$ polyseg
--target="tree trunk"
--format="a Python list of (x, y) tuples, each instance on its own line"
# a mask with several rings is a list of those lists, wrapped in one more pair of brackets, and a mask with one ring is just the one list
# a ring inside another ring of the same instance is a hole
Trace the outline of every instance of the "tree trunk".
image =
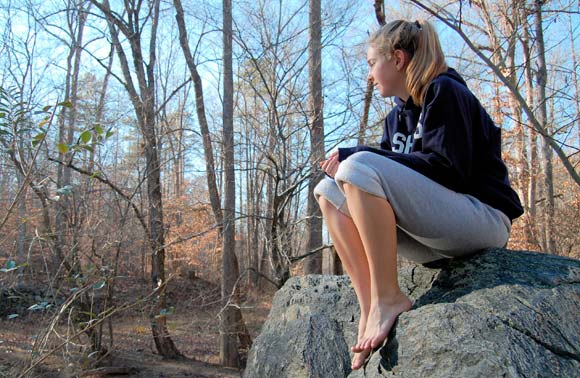
[[(309, 29), (310, 39), (308, 47), (309, 57), (309, 92), (310, 114), (310, 163), (311, 167), (308, 192), (307, 207), (307, 247), (309, 251), (319, 248), (322, 244), (322, 216), (320, 208), (313, 195), (314, 188), (324, 177), (323, 172), (318, 168), (319, 162), (323, 161), (325, 156), (323, 110), (321, 59), (322, 42), (321, 11), (321, 0), (309, 0)], [(317, 253), (307, 258), (304, 267), (304, 274), (322, 274), (322, 253)]]
[[(527, 202), (529, 206), (526, 217), (526, 234), (528, 243), (529, 243), (541, 248), (541, 238), (537, 230), (538, 223), (536, 218), (538, 182), (538, 157), (537, 148), (538, 140), (537, 132), (531, 129), (528, 134), (528, 144), (530, 149), (530, 153), (527, 171), (528, 171), (527, 191), (528, 195)], [(529, 31), (527, 23), (524, 23), (522, 30), (523, 35), (522, 42), (522, 48), (524, 60), (526, 95), (526, 101), (530, 107), (534, 108), (534, 88), (531, 61), (531, 57)]]
[[(106, 71), (101, 88), (95, 114), (95, 123), (100, 124), (102, 120), (105, 107), (106, 96), (108, 87), (109, 80), (111, 75), (114, 58), (114, 45), (112, 44)], [(95, 132), (93, 136), (87, 171), (94, 172), (95, 168), (95, 157), (97, 146), (97, 133)], [(91, 178), (89, 175), (85, 180), (85, 186), (87, 193), (90, 184)], [(91, 203), (93, 197), (87, 196), (87, 200)]]
[(368, 120), (374, 87), (373, 82), (369, 80), (366, 87), (364, 100), (363, 107), (363, 112), (361, 117), (361, 121), (359, 127), (359, 131), (357, 141), (357, 145), (363, 145), (367, 127), (368, 127)]
[[(157, 138), (155, 114), (156, 110), (155, 91), (156, 40), (159, 17), (160, 0), (155, 0), (149, 4), (151, 27), (149, 31), (149, 61), (145, 62), (141, 45), (142, 32), (139, 17), (139, 8), (132, 8), (131, 3), (125, 2), (126, 12), (132, 16), (131, 22), (127, 23), (120, 19), (116, 13), (111, 11), (108, 0), (100, 3), (96, 0), (90, 0), (105, 15), (109, 24), (109, 31), (118, 56), (125, 81), (124, 85), (127, 90), (135, 111), (140, 129), (143, 137), (146, 165), (146, 176), (149, 220), (147, 234), (151, 251), (151, 275), (152, 285), (155, 290), (166, 283), (164, 263), (165, 255), (165, 230), (163, 218), (163, 212), (159, 148)], [(165, 358), (177, 358), (181, 356), (169, 335), (164, 310), (166, 311), (166, 299), (165, 286), (159, 292), (156, 303), (149, 314), (154, 341), (159, 354)], [(135, 70), (130, 70), (126, 52), (120, 42), (118, 29), (122, 32), (129, 42)], [(135, 87), (132, 74), (137, 78), (139, 93)]]
[[(522, 109), (517, 99), (512, 92), (508, 92), (510, 108), (514, 124), (515, 166), (515, 188), (521, 200), (525, 213), (529, 212), (528, 190), (529, 172), (528, 168), (529, 166), (527, 149), (526, 130), (522, 121)], [(518, 78), (518, 74), (516, 66), (516, 53), (517, 31), (522, 27), (521, 18), (522, 20), (521, 10), (524, 5), (520, 1), (516, 1), (511, 4), (511, 12), (501, 12), (503, 16), (502, 23), (504, 27), (505, 33), (508, 37), (508, 47), (506, 53), (506, 67), (508, 74), (508, 78), (514, 87), (519, 89)], [(524, 230), (528, 229), (527, 224), (529, 221), (529, 217), (524, 217)], [(528, 237), (524, 234), (524, 242), (529, 245)]]
[[(19, 211), (20, 211), (18, 223), (17, 253), (17, 264), (19, 265), (24, 263), (25, 254), (26, 230), (27, 229), (25, 220), (26, 214), (26, 197), (27, 197), (25, 188), (26, 184), (24, 176), (19, 172), (17, 172), (17, 181), (19, 187), (24, 186), (22, 195), (20, 199), (20, 204)], [(18, 286), (22, 286), (23, 282), (22, 278), (23, 274), (22, 269), (18, 269), (18, 275), (17, 280)]]
[(547, 81), (547, 71), (545, 55), (544, 39), (542, 25), (542, 0), (535, 0), (534, 5), (534, 15), (537, 50), (537, 89), (538, 93), (537, 97), (538, 103), (538, 120), (544, 131), (547, 137), (542, 138), (542, 165), (544, 176), (544, 192), (545, 196), (544, 227), (543, 231), (546, 243), (543, 247), (545, 252), (555, 253), (557, 252), (555, 247), (554, 212), (553, 168), (552, 167), (552, 151), (548, 139), (551, 135), (551, 128), (548, 124), (547, 119), (546, 89)]
[(176, 19), (178, 26), (180, 44), (191, 76), (193, 81), (196, 99), (196, 110), (202, 136), (204, 149), (204, 154), (206, 163), (207, 179), (210, 202), (216, 222), (221, 232), (223, 224), (223, 216), (221, 208), (218, 187), (215, 172), (214, 154), (207, 120), (205, 112), (204, 96), (201, 78), (198, 72), (193, 56), (189, 47), (189, 44), (181, 0), (173, 0), (176, 11)]
[[(366, 87), (364, 100), (363, 107), (363, 111), (359, 128), (358, 140), (357, 141), (359, 145), (364, 144), (364, 138), (368, 124), (368, 117), (369, 115), (371, 102), (372, 102), (374, 86), (372, 82), (368, 81)], [(384, 0), (375, 0), (374, 2), (375, 16), (379, 25), (385, 25)]]
[(239, 367), (239, 357), (237, 345), (235, 311), (238, 300), (236, 281), (239, 275), (235, 251), (235, 183), (234, 160), (233, 111), (233, 82), (232, 59), (232, 7), (231, 0), (223, 0), (223, 65), (224, 69), (223, 110), (223, 144), (225, 170), (224, 171), (224, 222), (222, 243), (222, 269), (221, 284), (222, 312), (220, 316), (220, 358), (222, 365), (229, 367)]
[(330, 248), (331, 262), (331, 270), (330, 274), (335, 275), (342, 275), (345, 273), (344, 272), (340, 259), (336, 250), (334, 246)]
[[(69, 54), (67, 58), (67, 69), (65, 89), (65, 96), (72, 104), (71, 108), (63, 107), (62, 112), (59, 116), (59, 142), (69, 145), (73, 144), (76, 124), (77, 107), (78, 85), (81, 57), (83, 49), (82, 45), (84, 28), (87, 17), (87, 13), (82, 4), (73, 4), (71, 8), (66, 11), (70, 13), (68, 16), (71, 20), (75, 20), (78, 23), (70, 23), (68, 32), (70, 33), (71, 43)], [(57, 243), (55, 249), (62, 258), (67, 258), (62, 252), (65, 248), (67, 235), (69, 230), (68, 220), (70, 217), (71, 206), (69, 196), (63, 195), (60, 200), (56, 203), (56, 217)], [(57, 173), (57, 187), (62, 188), (70, 185), (72, 170), (64, 165), (59, 165)], [(70, 275), (75, 275), (77, 270), (76, 257), (74, 243), (70, 243), (73, 245), (70, 250), (70, 265), (74, 271), (66, 272)], [(59, 160), (64, 161), (67, 159), (64, 154), (59, 153)]]
[(576, 117), (577, 129), (578, 149), (580, 149), (580, 84), (578, 74), (577, 72), (578, 62), (574, 41), (574, 25), (572, 19), (572, 15), (569, 15), (569, 33), (571, 50), (572, 62), (572, 77), (574, 84), (574, 94), (576, 99), (575, 103)]

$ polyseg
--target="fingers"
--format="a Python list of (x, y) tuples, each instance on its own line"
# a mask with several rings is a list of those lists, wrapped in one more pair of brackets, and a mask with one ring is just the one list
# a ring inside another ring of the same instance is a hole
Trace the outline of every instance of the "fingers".
[(328, 158), (320, 162), (319, 165), (321, 166), (326, 162), (334, 158), (338, 158), (338, 150), (336, 150), (332, 152), (331, 153), (328, 157)]
[(331, 154), (328, 159), (320, 163), (320, 166), (323, 171), (327, 174), (332, 177), (334, 177), (340, 163), (338, 160), (338, 151), (336, 151)]
[(330, 161), (327, 168), (327, 173), (332, 177), (334, 177), (336, 172), (338, 168), (339, 163), (337, 159), (337, 158), (332, 157)]

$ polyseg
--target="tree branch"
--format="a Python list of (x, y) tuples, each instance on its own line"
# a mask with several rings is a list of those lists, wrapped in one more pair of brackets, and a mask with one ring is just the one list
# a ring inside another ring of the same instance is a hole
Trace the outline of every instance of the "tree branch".
[(149, 235), (149, 230), (145, 221), (144, 217), (137, 206), (128, 195), (127, 195), (117, 186), (109, 180), (94, 172), (90, 172), (86, 170), (76, 166), (72, 162), (66, 163), (59, 160), (49, 157), (48, 160), (55, 162), (66, 167), (70, 168), (79, 173), (96, 179), (102, 183), (108, 186), (115, 192), (118, 194), (130, 204), (134, 211), (147, 235)]

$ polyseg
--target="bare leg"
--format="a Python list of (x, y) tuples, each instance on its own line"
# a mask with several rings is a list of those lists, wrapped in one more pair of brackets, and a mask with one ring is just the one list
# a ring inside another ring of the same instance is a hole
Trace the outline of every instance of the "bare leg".
[[(334, 206), (323, 197), (319, 197), (319, 203), (331, 237), (338, 254), (345, 269), (351, 280), (360, 305), (360, 317), (357, 343), (360, 343), (365, 333), (367, 319), (370, 309), (370, 276), (369, 267), (363, 245), (356, 227), (352, 219), (336, 209)], [(364, 350), (355, 354), (352, 363), (352, 368), (357, 369), (361, 367), (370, 351)]]
[(411, 309), (413, 302), (399, 289), (397, 273), (397, 256), (396, 219), (392, 208), (388, 201), (382, 198), (369, 194), (350, 184), (344, 183), (344, 189), (352, 219), (359, 233), (367, 258), (370, 276), (370, 282), (371, 304), (366, 325), (365, 335), (352, 350), (356, 352), (376, 348), (384, 342), (398, 315)]

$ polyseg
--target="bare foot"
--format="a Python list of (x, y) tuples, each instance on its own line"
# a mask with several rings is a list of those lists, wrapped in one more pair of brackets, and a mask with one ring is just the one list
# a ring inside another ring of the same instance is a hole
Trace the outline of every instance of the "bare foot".
[(412, 308), (412, 302), (406, 295), (401, 292), (396, 298), (392, 298), (380, 300), (372, 304), (367, 321), (365, 334), (361, 340), (351, 350), (358, 353), (366, 350), (370, 351), (383, 343), (387, 337), (398, 315)]
[[(351, 368), (355, 370), (359, 369), (364, 363), (370, 352), (365, 350), (358, 353), (355, 353), (352, 361)], [(361, 310), (361, 315), (359, 321), (357, 341), (357, 344), (362, 341), (365, 334), (368, 315)]]
[[(357, 344), (360, 343), (365, 335), (366, 327), (368, 316), (368, 314), (363, 311), (361, 311), (361, 315), (359, 321), (357, 339)], [(352, 346), (350, 350), (354, 352), (353, 347)]]

